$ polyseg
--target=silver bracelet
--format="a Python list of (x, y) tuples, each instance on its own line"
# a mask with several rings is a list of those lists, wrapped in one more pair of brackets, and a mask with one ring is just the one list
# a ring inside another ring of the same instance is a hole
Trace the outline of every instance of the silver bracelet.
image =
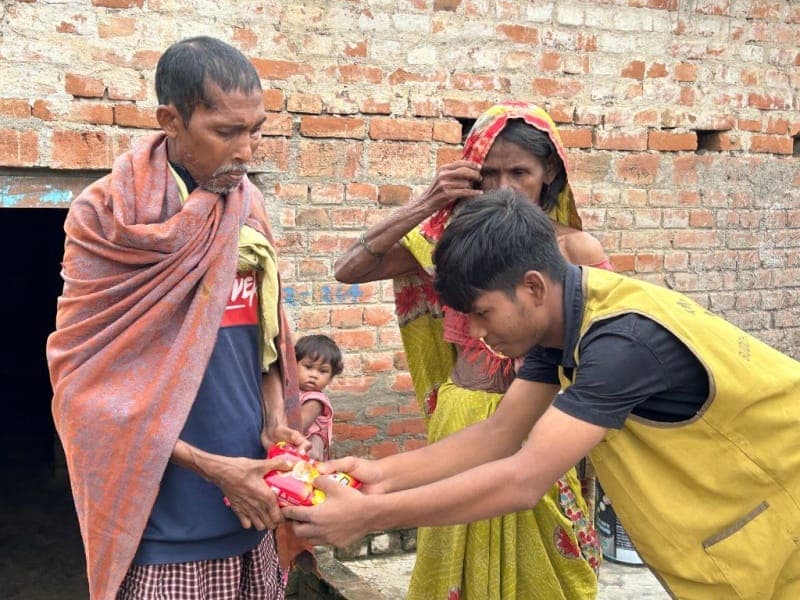
[(369, 244), (366, 238), (366, 232), (362, 232), (358, 239), (359, 245), (369, 254), (375, 258), (379, 260), (385, 255), (385, 252), (377, 252), (372, 249)]

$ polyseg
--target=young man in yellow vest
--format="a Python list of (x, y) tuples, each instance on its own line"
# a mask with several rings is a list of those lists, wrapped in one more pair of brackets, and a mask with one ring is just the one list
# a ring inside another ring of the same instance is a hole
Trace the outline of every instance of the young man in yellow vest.
[(283, 515), (296, 521), (294, 530), (314, 543), (348, 544), (369, 531), (398, 527), (449, 525), (516, 511), (535, 504), (556, 478), (589, 452), (604, 487), (638, 552), (674, 598), (715, 599), (798, 599), (800, 592), (800, 364), (749, 335), (679, 293), (602, 270), (568, 265), (561, 256), (551, 225), (542, 211), (512, 192), (499, 191), (462, 204), (439, 242), (435, 255), (436, 289), (447, 304), (470, 315), (471, 333), (505, 355), (526, 359), (497, 412), (489, 419), (430, 446), (377, 461), (349, 458), (328, 462), (326, 470), (346, 470), (365, 482), (364, 494), (318, 479), (329, 499), (314, 508), (286, 508)]

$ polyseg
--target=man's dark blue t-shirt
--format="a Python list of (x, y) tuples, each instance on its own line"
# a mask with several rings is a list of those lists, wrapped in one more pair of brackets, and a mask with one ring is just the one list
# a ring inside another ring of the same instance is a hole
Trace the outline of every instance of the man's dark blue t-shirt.
[[(259, 338), (257, 282), (254, 271), (237, 274), (219, 330), (217, 340), (196, 398), (179, 438), (189, 444), (213, 454), (234, 457), (263, 458), (265, 454), (260, 438), (263, 421), (261, 393), (261, 363)], [(234, 512), (224, 504), (222, 491), (189, 469), (169, 463), (164, 474), (156, 501), (133, 564), (177, 563), (222, 558), (243, 554), (256, 546), (265, 534), (254, 529), (243, 529)], [(190, 190), (195, 186), (187, 172), (176, 168)], [(180, 371), (182, 365), (164, 365), (163, 367)]]

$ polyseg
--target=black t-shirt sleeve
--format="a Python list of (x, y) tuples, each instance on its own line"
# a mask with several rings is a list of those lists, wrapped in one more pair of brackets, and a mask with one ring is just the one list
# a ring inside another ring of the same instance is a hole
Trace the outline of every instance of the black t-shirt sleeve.
[[(709, 397), (709, 376), (702, 364), (680, 340), (662, 326), (646, 317), (633, 313), (629, 313), (594, 324), (580, 341), (580, 366), (575, 368), (575, 383), (554, 398), (554, 406), (573, 417), (607, 428), (621, 428), (629, 414), (660, 422), (679, 422), (693, 417)], [(522, 379), (547, 383), (557, 383), (558, 365), (572, 362), (564, 359), (560, 350), (537, 347), (530, 351), (518, 375)], [(572, 369), (564, 369), (571, 377)]]
[(574, 383), (555, 399), (554, 406), (573, 417), (607, 428), (620, 428), (632, 410), (653, 396), (665, 391), (669, 387), (664, 366), (648, 347), (632, 337), (618, 331), (609, 331), (595, 336), (587, 335), (581, 346), (581, 361)]

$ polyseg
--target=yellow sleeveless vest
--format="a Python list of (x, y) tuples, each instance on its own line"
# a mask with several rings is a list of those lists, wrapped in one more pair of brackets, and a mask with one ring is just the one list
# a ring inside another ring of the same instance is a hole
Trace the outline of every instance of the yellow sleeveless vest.
[[(585, 306), (579, 335), (581, 339), (593, 323), (626, 313), (638, 313), (658, 322), (685, 344), (703, 364), (709, 375), (709, 397), (695, 418), (679, 423), (661, 423), (630, 415), (621, 430), (611, 430), (590, 455), (603, 486), (639, 554), (674, 597), (707, 600), (734, 598), (762, 599), (782, 596), (787, 577), (800, 587), (800, 364), (709, 312), (682, 294), (602, 270), (583, 268)], [(575, 349), (576, 372), (580, 368), (579, 341)]]

